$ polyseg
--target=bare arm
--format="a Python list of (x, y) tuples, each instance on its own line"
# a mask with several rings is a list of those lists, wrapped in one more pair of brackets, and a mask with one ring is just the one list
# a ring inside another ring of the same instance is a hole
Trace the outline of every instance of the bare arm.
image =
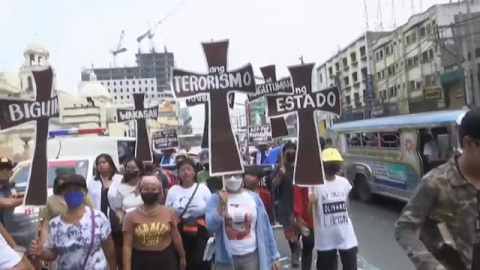
[(0, 198), (0, 208), (14, 208), (18, 206), (22, 205), (23, 201), (23, 198)]
[(106, 240), (102, 242), (102, 248), (106, 256), (109, 266), (110, 269), (115, 270), (117, 266), (115, 256), (114, 243), (112, 238), (111, 235), (109, 235)]
[(123, 270), (131, 270), (131, 260), (132, 254), (133, 236), (133, 232), (131, 231), (124, 231), (123, 234)]
[(47, 242), (48, 238), (49, 225), (49, 221), (44, 219), (41, 221), (40, 236), (40, 244), (43, 245)]

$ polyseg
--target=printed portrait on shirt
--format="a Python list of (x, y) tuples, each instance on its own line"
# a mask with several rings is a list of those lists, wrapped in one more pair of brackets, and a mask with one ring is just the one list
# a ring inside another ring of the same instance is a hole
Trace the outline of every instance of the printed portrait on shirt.
[(225, 220), (225, 228), (227, 236), (229, 240), (243, 240), (248, 239), (252, 237), (252, 214), (254, 210), (250, 204), (229, 204), (228, 209), (228, 214)]
[(165, 236), (169, 234), (169, 227), (165, 223), (159, 222), (151, 222), (149, 223), (143, 223), (138, 225), (135, 229), (135, 234), (143, 245), (148, 246), (153, 246), (157, 245), (162, 241)]

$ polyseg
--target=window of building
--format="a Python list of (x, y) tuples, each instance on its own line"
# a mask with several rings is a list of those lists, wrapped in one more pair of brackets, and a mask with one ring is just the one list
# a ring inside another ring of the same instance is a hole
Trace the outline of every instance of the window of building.
[(124, 96), (122, 96), (124, 95), (120, 96), (120, 100), (121, 98), (123, 101)]
[(377, 51), (376, 54), (376, 60), (378, 61), (383, 59), (383, 49), (381, 49)]
[(345, 98), (345, 102), (347, 106), (351, 104), (351, 97), (350, 96), (346, 96)]
[(340, 66), (338, 62), (334, 64), (336, 65), (335, 66), (336, 72), (339, 72), (340, 70)]
[(110, 82), (107, 82), (107, 86), (110, 86)]
[(329, 66), (328, 71), (330, 77), (333, 76), (333, 69), (334, 68), (330, 67)]
[(347, 76), (348, 77), (344, 77), (344, 82), (345, 86), (348, 86), (349, 84), (349, 77)]
[(426, 27), (426, 34), (429, 35), (432, 33), (432, 28), (431, 24), (427, 24)]
[(350, 54), (351, 60), (352, 63), (357, 62), (356, 55), (356, 53), (354, 52)]
[(152, 85), (154, 82), (154, 80), (151, 80)]
[(394, 46), (392, 45), (388, 45), (385, 49), (385, 53), (387, 56), (393, 54), (394, 52)]
[(360, 98), (359, 93), (354, 93), (354, 99), (355, 103), (359, 103), (360, 102)]
[(420, 37), (425, 37), (427, 33), (426, 32), (426, 27), (421, 27), (419, 31)]
[(387, 98), (387, 91), (385, 90), (381, 90), (380, 92), (379, 90), (380, 97), (383, 101), (384, 100)]
[(361, 46), (363, 47), (360, 47), (360, 55), (362, 58), (366, 56), (366, 50), (365, 46)]
[(116, 86), (116, 82), (114, 80), (113, 85)]
[(348, 60), (345, 56), (345, 58), (343, 58), (342, 62), (343, 60), (343, 67), (346, 68), (348, 67)]
[(361, 71), (363, 80), (364, 78), (365, 80), (367, 75), (368, 69), (366, 68), (362, 68)]
[(136, 83), (135, 79), (133, 82), (132, 80), (132, 84), (135, 85)]
[(388, 67), (387, 70), (387, 76), (393, 76), (395, 73), (395, 65), (392, 65)]
[(358, 76), (357, 72), (353, 72), (352, 75), (353, 82), (357, 82), (358, 80)]
[(145, 84), (148, 84), (148, 80), (145, 80)]
[(389, 89), (389, 94), (390, 98), (395, 97), (397, 97), (397, 87), (395, 86), (391, 87)]
[(385, 75), (384, 70), (381, 71), (377, 73), (377, 78), (380, 80), (385, 78)]
[(480, 58), (480, 47), (478, 48), (476, 48), (475, 51), (475, 56), (476, 58)]
[(122, 85), (122, 81), (121, 82), (120, 80), (119, 85)]
[(434, 75), (427, 75), (427, 77), (426, 75), (424, 79), (425, 85), (425, 87), (431, 87), (436, 85), (436, 76)]
[(416, 84), (416, 89), (421, 89), (422, 87), (422, 82), (421, 81), (417, 81)]
[(432, 60), (433, 60), (434, 54), (433, 48), (432, 48), (428, 49), (429, 50), (423, 52), (422, 55), (422, 62), (428, 62)]
[(152, 87), (152, 91), (156, 90), (155, 89), (155, 87)]
[(417, 38), (416, 32), (414, 32), (409, 35), (407, 35), (406, 40), (407, 46), (412, 44), (416, 42)]
[(417, 66), (419, 64), (418, 57), (417, 55), (414, 56), (407, 59), (407, 66), (410, 68)]
[[(321, 74), (319, 74), (319, 83), (323, 83), (323, 75)], [(153, 88), (152, 89), (153, 91)]]
[(127, 85), (129, 85), (129, 81), (127, 79), (126, 84)]

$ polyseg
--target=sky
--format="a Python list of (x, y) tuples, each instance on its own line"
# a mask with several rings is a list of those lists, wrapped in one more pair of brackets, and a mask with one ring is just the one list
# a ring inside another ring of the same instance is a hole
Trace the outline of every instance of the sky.
[[(300, 63), (300, 55), (307, 62), (321, 63), (366, 31), (366, 14), (363, 0), (159, 0), (88, 0), (76, 1), (54, 0), (43, 1), (33, 0), (0, 0), (0, 71), (17, 72), (23, 61), (23, 51), (30, 42), (40, 42), (50, 51), (50, 62), (57, 73), (57, 85), (60, 90), (76, 93), (82, 67), (109, 67), (112, 63), (111, 49), (116, 48), (121, 31), (125, 31), (124, 44), (128, 51), (118, 56), (118, 66), (134, 65), (134, 55), (139, 48), (136, 38), (160, 20), (164, 22), (153, 29), (155, 33), (154, 43), (156, 48), (162, 51), (164, 47), (175, 54), (176, 67), (199, 72), (206, 71), (206, 63), (200, 42), (230, 39), (228, 66), (233, 69), (251, 63), (260, 76), (259, 67), (271, 64), (277, 65), (277, 76), (288, 76), (287, 66)], [(366, 0), (369, 30), (388, 30), (405, 23), (413, 13), (419, 13), (434, 4), (445, 3), (451, 0)], [(203, 124), (202, 108), (194, 112), (193, 122), (195, 126)], [(140, 47), (146, 50), (150, 44), (146, 38)]]

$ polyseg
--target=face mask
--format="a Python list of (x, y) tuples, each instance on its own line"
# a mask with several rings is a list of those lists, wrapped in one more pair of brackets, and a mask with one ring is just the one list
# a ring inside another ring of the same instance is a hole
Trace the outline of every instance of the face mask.
[(139, 172), (138, 171), (134, 171), (129, 170), (125, 171), (124, 178), (125, 182), (127, 182), (137, 177), (138, 177)]
[(64, 194), (64, 198), (69, 209), (70, 208), (76, 208), (81, 205), (84, 201), (84, 196), (85, 196), (84, 192), (80, 191), (69, 191)]
[(158, 202), (159, 193), (153, 192), (144, 192), (146, 193), (141, 193), (141, 197), (145, 205), (152, 205)]
[(242, 185), (243, 180), (241, 179), (243, 178), (237, 177), (231, 176), (231, 177), (225, 180), (225, 185), (226, 189), (227, 189), (231, 191), (236, 191), (240, 189)]
[(340, 166), (339, 164), (325, 163), (324, 164), (324, 170), (327, 175), (334, 175), (340, 171)]
[(288, 153), (287, 152), (286, 157), (287, 162), (292, 163), (295, 161), (295, 153)]

